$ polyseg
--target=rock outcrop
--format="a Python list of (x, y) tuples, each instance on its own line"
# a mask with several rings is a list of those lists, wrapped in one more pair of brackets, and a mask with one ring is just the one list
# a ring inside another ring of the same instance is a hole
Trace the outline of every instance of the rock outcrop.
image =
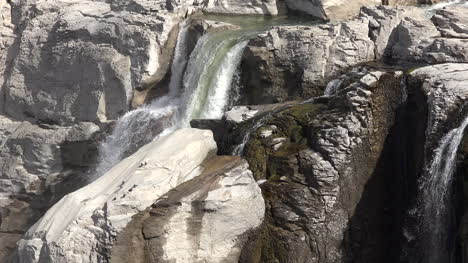
[(462, 63), (448, 63), (446, 64), (432, 65), (415, 70), (408, 75), (407, 85), (414, 89), (418, 88), (422, 90), (427, 100), (427, 106), (429, 110), (426, 139), (431, 145), (427, 146), (428, 150), (433, 149), (440, 140), (440, 136), (446, 133), (450, 130), (458, 126), (464, 117), (464, 113), (468, 113), (468, 109), (464, 109), (468, 96), (468, 85), (465, 84), (468, 79), (468, 64)]
[(89, 172), (93, 169), (96, 161), (97, 141), (101, 132), (99, 127), (92, 123), (81, 123), (68, 127), (63, 127), (51, 125), (36, 125), (29, 122), (17, 122), (0, 115), (0, 245), (0, 262), (7, 262), (7, 258), (14, 248), (16, 243), (32, 224), (38, 220), (49, 207), (59, 200), (62, 196), (87, 184)]
[(117, 237), (116, 245), (112, 249), (110, 262), (117, 263), (148, 262), (238, 262), (241, 251), (251, 232), (263, 222), (265, 208), (261, 192), (248, 169), (248, 164), (238, 157), (216, 157), (204, 163), (202, 174), (191, 180), (178, 186), (159, 199), (152, 207), (136, 215), (129, 224)]
[(133, 91), (148, 77), (166, 69), (171, 59), (171, 43), (176, 36), (175, 26), (181, 19), (177, 13), (165, 13), (157, 15), (157, 19), (137, 13), (122, 11), (114, 11), (110, 3), (90, 1), (70, 2), (61, 1), (45, 2), (19, 1), (13, 3), (14, 21), (18, 37), (14, 48), (17, 52), (11, 52), (8, 58), (13, 60), (5, 77), (4, 91), (5, 95), (4, 112), (17, 119), (34, 118), (44, 122), (67, 125), (82, 121), (104, 122), (109, 119), (115, 119), (127, 110)]
[[(264, 214), (264, 204), (260, 191), (249, 170), (246, 162), (236, 157), (215, 157), (216, 145), (210, 131), (191, 129), (181, 129), (166, 137), (162, 137), (146, 145), (91, 184), (66, 196), (49, 210), (25, 235), (18, 243), (14, 262), (141, 262), (148, 257), (151, 261), (144, 262), (159, 262), (160, 259), (186, 262), (196, 256), (217, 262), (224, 260), (232, 261), (237, 258), (250, 232), (261, 224)], [(113, 251), (116, 256), (111, 256), (111, 250), (115, 240), (118, 239)], [(136, 242), (142, 239), (147, 240), (138, 247)], [(153, 207), (146, 211), (145, 210), (154, 203)]]
[[(137, 152), (124, 160), (104, 175), (89, 185), (73, 193), (67, 195), (50, 209), (25, 235), (18, 245), (15, 262), (99, 262), (109, 257), (108, 251), (116, 234), (124, 228), (134, 214), (144, 210), (160, 197), (176, 186), (200, 174), (203, 161), (212, 156), (216, 151), (216, 145), (209, 131), (182, 129), (167, 137), (160, 138), (143, 147)], [(173, 144), (175, 141), (184, 143)]]
[[(391, 222), (385, 219), (389, 216), (385, 210), (384, 198), (380, 198), (387, 190), (380, 160), (386, 140), (395, 121), (396, 109), (404, 103), (405, 93), (400, 86), (402, 72), (392, 73), (361, 70), (354, 73), (354, 78), (343, 79), (343, 83), (332, 96), (309, 103), (294, 106), (275, 114), (263, 122), (260, 128), (252, 134), (244, 152), (256, 179), (265, 181), (260, 185), (266, 200), (267, 214), (263, 227), (243, 251), (243, 262), (391, 262), (391, 242), (386, 231), (392, 229)], [(369, 191), (374, 195), (370, 198)]]
[(468, 7), (458, 6), (453, 6), (438, 10), (431, 20), (423, 17), (406, 17), (395, 30), (392, 37), (389, 41), (386, 55), (386, 61), (397, 64), (420, 63), (429, 63), (468, 62), (468, 38), (466, 26)]
[[(408, 213), (405, 228), (408, 238), (405, 245), (405, 252), (409, 262), (425, 261), (429, 258), (435, 258), (439, 261), (453, 256), (461, 257), (458, 247), (466, 247), (466, 239), (461, 233), (466, 230), (466, 222), (462, 222), (462, 215), (467, 212), (464, 182), (466, 178), (466, 141), (458, 148), (459, 141), (454, 135), (464, 122), (468, 114), (466, 103), (468, 96), (468, 88), (465, 83), (468, 79), (468, 64), (462, 63), (451, 63), (428, 66), (410, 72), (407, 81), (409, 92), (415, 94), (419, 93), (423, 105), (419, 106), (425, 108), (426, 116), (421, 116), (426, 122), (425, 132), (420, 135), (424, 141), (421, 157), (423, 161), (422, 168), (417, 178), (420, 185), (414, 192), (415, 198), (412, 205), (412, 212)], [(452, 174), (451, 169), (456, 166), (454, 161), (457, 149), (459, 149), (459, 164), (458, 173)], [(440, 239), (432, 233), (439, 235), (444, 239)], [(434, 202), (433, 198), (437, 198), (437, 203)], [(449, 154), (453, 149), (453, 155)]]
[(363, 7), (359, 17), (350, 21), (320, 25), (278, 26), (250, 41), (244, 53), (244, 57), (241, 65), (242, 77), (240, 84), (241, 88), (241, 104), (255, 104), (274, 103), (293, 99), (314, 97), (321, 94), (328, 82), (349, 68), (358, 64), (381, 59), (387, 47), (389, 38), (404, 17), (423, 17), (424, 12), (420, 9), (414, 8), (379, 6), (375, 7)]

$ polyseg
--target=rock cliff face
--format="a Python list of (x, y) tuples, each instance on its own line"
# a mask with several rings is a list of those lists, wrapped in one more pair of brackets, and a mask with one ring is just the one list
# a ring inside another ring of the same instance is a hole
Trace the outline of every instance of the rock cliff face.
[(41, 217), (44, 212), (64, 195), (87, 184), (88, 175), (96, 160), (96, 141), (100, 133), (100, 128), (92, 123), (81, 123), (68, 127), (64, 127), (49, 125), (42, 125), (38, 126), (26, 121), (22, 122), (12, 120), (5, 117), (0, 117), (0, 183), (1, 187), (0, 202), (0, 220), (1, 224), (0, 231), (0, 261), (4, 261), (14, 247), (16, 243), (30, 226)]
[[(386, 256), (385, 232), (377, 222), (369, 224), (365, 222), (377, 221), (383, 208), (374, 207), (370, 204), (364, 208), (362, 206), (363, 198), (368, 182), (380, 177), (378, 173), (379, 166), (378, 162), (387, 136), (395, 120), (395, 110), (402, 103), (404, 94), (400, 86), (401, 73), (376, 72), (357, 73), (358, 81), (343, 85), (336, 94), (322, 101), (294, 106), (276, 115), (265, 123), (251, 138), (244, 153), (256, 178), (267, 180), (262, 186), (267, 205), (267, 217), (263, 226), (259, 233), (244, 250), (245, 262), (310, 262), (383, 262)], [(367, 229), (361, 229), (365, 224)], [(373, 252), (364, 251), (369, 249)]]

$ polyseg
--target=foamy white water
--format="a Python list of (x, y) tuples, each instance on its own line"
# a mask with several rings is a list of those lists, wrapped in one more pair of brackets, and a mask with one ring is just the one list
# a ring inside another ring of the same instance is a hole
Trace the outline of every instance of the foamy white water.
[(228, 52), (221, 65), (216, 72), (214, 84), (216, 88), (213, 88), (209, 90), (207, 101), (203, 110), (200, 117), (203, 119), (221, 119), (225, 111), (225, 108), (229, 98), (229, 92), (231, 88), (232, 83), (235, 72), (239, 65), (241, 60), (243, 51), (249, 41), (244, 41), (239, 43), (238, 43)]
[(410, 260), (430, 263), (451, 262), (452, 254), (452, 249), (450, 240), (451, 216), (451, 203), (452, 187), (456, 165), (456, 159), (459, 146), (464, 136), (464, 132), (468, 124), (468, 116), (463, 121), (460, 126), (448, 132), (441, 140), (436, 150), (434, 151), (431, 163), (427, 165), (426, 171), (423, 179), (420, 184), (417, 206), (414, 210), (413, 215), (419, 221), (414, 233), (409, 233), (411, 238), (417, 242), (416, 249), (409, 254)]
[(247, 43), (246, 39), (254, 35), (254, 31), (235, 31), (231, 32), (209, 33), (200, 38), (191, 54), (187, 52), (188, 40), (188, 23), (183, 23), (179, 32), (173, 62), (171, 68), (171, 76), (168, 95), (156, 99), (149, 104), (127, 113), (117, 121), (111, 135), (99, 147), (99, 162), (93, 180), (103, 174), (123, 159), (154, 139), (172, 132), (180, 128), (189, 127), (191, 118), (221, 118), (229, 98), (229, 92), (233, 77), (240, 62), (242, 53)]

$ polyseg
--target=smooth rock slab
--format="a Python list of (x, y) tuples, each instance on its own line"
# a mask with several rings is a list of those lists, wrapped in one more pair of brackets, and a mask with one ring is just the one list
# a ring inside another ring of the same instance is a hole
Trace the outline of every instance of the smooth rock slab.
[(66, 196), (53, 207), (32, 227), (18, 243), (15, 262), (100, 262), (108, 258), (108, 250), (112, 244), (112, 240), (127, 224), (133, 215), (144, 210), (160, 197), (176, 186), (200, 174), (202, 162), (216, 152), (216, 145), (210, 131), (191, 129), (181, 129), (166, 137), (159, 138), (143, 147), (137, 152), (124, 160), (104, 175), (91, 184), (77, 191)]
[(199, 176), (178, 186), (162, 197), (149, 209), (133, 217), (128, 226), (118, 235), (116, 243), (112, 250), (110, 263), (161, 262), (238, 262), (240, 253), (250, 231), (254, 229), (260, 225), (264, 217), (265, 207), (260, 189), (253, 178), (246, 162), (238, 157), (230, 157), (224, 156), (213, 158), (203, 164), (203, 173)]

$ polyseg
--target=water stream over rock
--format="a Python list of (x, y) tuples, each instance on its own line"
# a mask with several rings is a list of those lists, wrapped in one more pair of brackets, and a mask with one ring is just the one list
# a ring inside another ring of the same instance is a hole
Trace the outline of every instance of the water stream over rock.
[[(171, 70), (171, 76), (168, 95), (154, 99), (151, 103), (127, 113), (118, 120), (112, 133), (101, 145), (99, 152), (100, 160), (93, 180), (102, 175), (121, 160), (134, 152), (139, 148), (157, 137), (166, 135), (180, 128), (189, 127), (191, 119), (221, 119), (229, 100), (229, 92), (243, 53), (248, 41), (271, 25), (278, 23), (282, 23), (282, 19), (276, 19), (256, 21), (243, 21), (235, 18), (226, 18), (239, 24), (239, 29), (227, 30), (218, 30), (214, 32), (208, 32), (199, 39), (193, 51), (189, 55), (187, 50), (190, 21), (183, 22), (179, 33)], [(223, 18), (214, 15), (215, 19)]]
[(456, 169), (456, 160), (458, 149), (464, 136), (464, 132), (468, 124), (468, 117), (466, 117), (459, 127), (453, 129), (446, 134), (440, 141), (437, 148), (433, 153), (432, 161), (427, 164), (425, 174), (420, 182), (419, 191), (416, 207), (409, 211), (410, 216), (416, 219), (417, 223), (414, 229), (405, 232), (407, 240), (415, 242), (415, 246), (406, 252), (410, 262), (425, 262), (429, 263), (452, 262), (454, 258), (453, 244), (450, 240), (450, 231), (452, 226), (451, 215), (453, 212), (453, 205), (452, 196), (454, 173)]

